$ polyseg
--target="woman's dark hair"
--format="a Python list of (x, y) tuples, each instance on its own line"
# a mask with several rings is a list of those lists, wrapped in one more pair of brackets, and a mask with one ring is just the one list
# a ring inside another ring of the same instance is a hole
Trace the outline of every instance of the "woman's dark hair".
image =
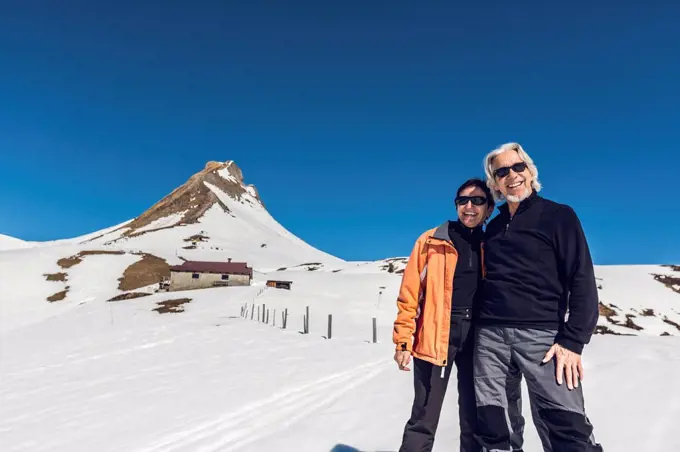
[(469, 187), (475, 187), (479, 188), (484, 192), (487, 199), (487, 204), (489, 208), (489, 213), (493, 212), (495, 205), (495, 201), (492, 195), (491, 191), (484, 181), (478, 178), (471, 178), (463, 183), (458, 189), (456, 193), (456, 197), (460, 196), (460, 193), (465, 189)]

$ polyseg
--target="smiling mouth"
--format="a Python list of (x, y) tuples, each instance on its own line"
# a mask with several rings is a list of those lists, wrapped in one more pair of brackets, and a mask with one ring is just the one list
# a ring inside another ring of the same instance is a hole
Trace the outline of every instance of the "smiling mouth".
[(523, 183), (523, 181), (518, 181), (518, 182), (508, 185), (508, 188), (512, 188), (510, 189), (516, 188), (522, 185)]
[(464, 212), (463, 215), (466, 216), (471, 217), (475, 217), (479, 214), (472, 212)]

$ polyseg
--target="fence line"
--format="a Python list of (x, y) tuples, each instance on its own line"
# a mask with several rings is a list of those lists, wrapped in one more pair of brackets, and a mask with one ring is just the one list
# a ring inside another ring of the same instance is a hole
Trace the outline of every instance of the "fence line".
[[(259, 303), (257, 306), (257, 322), (269, 324), (269, 319), (270, 309), (266, 308), (266, 304), (262, 304), (261, 309)], [(310, 306), (307, 304), (303, 315), (302, 334), (310, 334)], [(249, 307), (247, 302), (241, 308), (241, 317), (247, 319), (250, 312), (250, 320), (253, 320), (255, 309), (255, 305), (253, 302)], [(284, 308), (281, 312), (281, 329), (287, 329), (288, 323), (288, 308)], [(371, 318), (372, 322), (372, 343), (377, 343), (377, 319), (375, 316)], [(328, 314), (327, 332), (326, 339), (329, 340), (332, 338), (332, 326), (333, 314)], [(273, 309), (272, 326), (276, 327), (276, 309)]]

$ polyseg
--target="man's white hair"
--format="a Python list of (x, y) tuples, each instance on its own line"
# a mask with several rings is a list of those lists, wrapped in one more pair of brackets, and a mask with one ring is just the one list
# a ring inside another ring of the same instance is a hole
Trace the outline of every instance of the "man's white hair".
[(542, 185), (538, 178), (538, 170), (531, 157), (526, 152), (519, 143), (511, 142), (502, 145), (487, 154), (484, 160), (484, 167), (487, 179), (486, 183), (490, 189), (496, 201), (501, 201), (505, 199), (502, 193), (498, 190), (494, 188), (493, 161), (500, 154), (506, 151), (511, 150), (517, 152), (521, 160), (526, 163), (529, 171), (533, 175), (532, 187), (537, 192), (541, 191)]

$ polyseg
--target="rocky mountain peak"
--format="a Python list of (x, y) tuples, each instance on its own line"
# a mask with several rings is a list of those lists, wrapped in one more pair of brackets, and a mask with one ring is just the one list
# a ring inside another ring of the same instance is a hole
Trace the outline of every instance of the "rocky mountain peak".
[(130, 237), (155, 230), (168, 228), (179, 225), (197, 223), (207, 210), (217, 204), (226, 213), (232, 214), (227, 205), (221, 201), (213, 189), (216, 188), (234, 200), (243, 204), (264, 207), (256, 189), (253, 185), (245, 185), (242, 171), (233, 160), (224, 162), (212, 161), (207, 162), (203, 170), (193, 175), (182, 185), (160, 200), (138, 217), (123, 227), (129, 228), (124, 235)]
[(207, 167), (212, 164), (219, 164), (220, 168), (218, 169), (224, 173), (228, 174), (232, 177), (238, 182), (242, 184), (244, 183), (244, 180), (242, 171), (234, 161), (230, 160), (223, 163), (217, 162), (210, 162), (205, 166)]

